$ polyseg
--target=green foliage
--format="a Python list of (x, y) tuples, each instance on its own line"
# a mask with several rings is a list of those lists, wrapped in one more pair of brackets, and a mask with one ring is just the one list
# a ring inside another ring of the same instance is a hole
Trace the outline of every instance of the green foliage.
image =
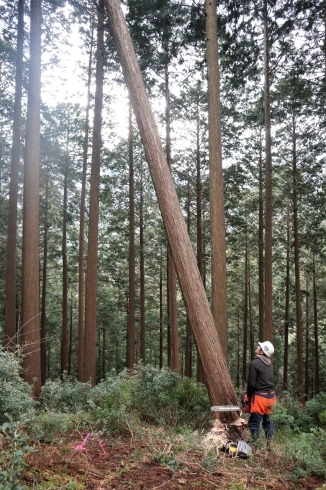
[(322, 426), (326, 426), (326, 410), (325, 410), (319, 414), (319, 418), (320, 422), (322, 425)]
[(326, 432), (322, 429), (313, 429), (308, 433), (304, 433), (298, 434), (294, 437), (288, 440), (286, 451), (286, 458), (294, 465), (293, 474), (295, 478), (305, 478), (309, 475), (313, 475), (325, 478), (326, 476)]
[(273, 421), (276, 425), (278, 429), (285, 433), (290, 433), (296, 432), (309, 431), (313, 426), (313, 419), (309, 413), (302, 410), (302, 408), (297, 400), (293, 399), (289, 393), (285, 393), (283, 396), (278, 399), (278, 402), (273, 410)]
[(6, 414), (15, 421), (22, 418), (27, 418), (32, 415), (34, 411), (35, 403), (32, 397), (31, 389), (28, 383), (23, 380), (20, 375), (21, 363), (21, 359), (16, 355), (0, 349), (0, 424), (6, 420)]
[(48, 411), (48, 410), (40, 413), (29, 421), (28, 428), (28, 434), (37, 441), (52, 442), (58, 435), (63, 434), (71, 430), (80, 430), (87, 426), (88, 428), (91, 423), (90, 417), (86, 412), (69, 413), (64, 413), (57, 411)]
[(142, 419), (159, 424), (174, 426), (177, 425), (189, 425), (195, 427), (204, 424), (209, 413), (209, 401), (204, 387), (187, 378), (183, 378), (178, 374), (167, 369), (160, 370), (149, 366), (139, 366), (138, 368), (140, 377), (139, 382), (135, 387), (134, 395), (135, 395), (134, 405)]
[(77, 382), (74, 378), (66, 376), (63, 380), (47, 381), (42, 390), (43, 407), (50, 413), (41, 416), (38, 422), (31, 423), (33, 433), (38, 433), (41, 439), (53, 436), (57, 425), (57, 432), (68, 430), (71, 420), (65, 413), (77, 414), (83, 412), (90, 412), (90, 417), (108, 433), (117, 432), (130, 432), (139, 419), (149, 422), (171, 426), (184, 425), (192, 427), (203, 426), (208, 419), (210, 406), (205, 388), (188, 378), (184, 378), (169, 369), (157, 369), (151, 366), (145, 366), (139, 365), (132, 374), (125, 370), (117, 374), (113, 371), (107, 375), (105, 379), (92, 388), (90, 384)]
[(134, 400), (133, 392), (133, 388), (136, 381), (136, 377), (129, 374), (126, 369), (117, 375), (114, 370), (106, 376), (105, 380), (102, 380), (97, 386), (93, 388), (91, 404), (93, 406), (92, 415), (97, 421), (103, 425), (103, 429), (109, 433), (117, 431), (121, 433), (129, 432), (131, 420), (137, 418), (137, 413), (131, 414)]
[(41, 390), (41, 394), (44, 408), (51, 410), (56, 410), (62, 412), (76, 413), (77, 411), (87, 410), (89, 406), (88, 403), (91, 395), (90, 395), (92, 388), (90, 383), (81, 383), (71, 376), (64, 375), (63, 379), (57, 379), (53, 381), (47, 380)]
[(27, 465), (23, 460), (24, 456), (33, 450), (27, 445), (27, 436), (24, 430), (23, 423), (10, 420), (2, 425), (1, 430), (4, 435), (5, 440), (4, 445), (6, 449), (1, 452), (0, 457), (0, 490), (23, 490), (24, 487), (21, 486), (19, 482), (19, 477)]
[(323, 392), (318, 394), (312, 399), (306, 402), (306, 407), (305, 405), (306, 412), (312, 419), (314, 424), (317, 425), (321, 424), (326, 426), (326, 393)]

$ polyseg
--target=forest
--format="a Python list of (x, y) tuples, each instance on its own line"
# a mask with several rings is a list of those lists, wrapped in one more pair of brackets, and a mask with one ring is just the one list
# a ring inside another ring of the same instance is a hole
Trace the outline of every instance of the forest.
[[(248, 366), (259, 340), (271, 340), (276, 350), (273, 359), (276, 389), (281, 401), (275, 418), (295, 431), (316, 430), (325, 453), (325, 418), (326, 363), (325, 359), (326, 321), (325, 247), (326, 5), (322, 0), (220, 0), (122, 0), (78, 0), (0, 0), (0, 223), (0, 332), (2, 347), (0, 363), (3, 409), (14, 425), (30, 403), (31, 394), (49, 409), (76, 412), (76, 408), (51, 404), (51, 397), (81, 397), (81, 410), (99, 403), (101, 388), (112, 402), (114, 410), (131, 403), (126, 393), (135, 390), (144, 418), (156, 377), (163, 390), (177, 383), (177, 405), (190, 390), (197, 399), (194, 418), (204, 425), (199, 411), (209, 414), (208, 393), (211, 404), (236, 404), (244, 392)], [(113, 430), (130, 427), (121, 414), (112, 422), (108, 413), (95, 414)], [(22, 390), (20, 411), (8, 393), (11, 386)], [(142, 400), (138, 376), (148, 380)], [(147, 409), (160, 412), (167, 399), (156, 406)], [(113, 395), (107, 380), (119, 388)], [(313, 470), (304, 474), (326, 476)], [(10, 377), (5, 368), (12, 365)]]

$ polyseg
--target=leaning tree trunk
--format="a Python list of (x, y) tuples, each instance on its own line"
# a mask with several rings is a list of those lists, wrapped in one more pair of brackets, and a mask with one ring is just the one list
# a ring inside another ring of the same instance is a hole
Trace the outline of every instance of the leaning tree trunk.
[(103, 92), (104, 43), (104, 6), (101, 0), (98, 12), (98, 18), (96, 78), (96, 85), (94, 119), (92, 162), (90, 189), (89, 235), (88, 236), (88, 252), (86, 286), (85, 315), (85, 349), (87, 349), (84, 367), (84, 381), (90, 381), (94, 385), (96, 381), (96, 309), (97, 287), (98, 242), (99, 197), (100, 177), (101, 139)]
[[(216, 405), (233, 404), (237, 403), (237, 397), (228, 370), (205, 291), (197, 266), (195, 257), (187, 231), (186, 226), (166, 160), (154, 118), (128, 30), (123, 14), (119, 0), (105, 0), (113, 33), (125, 78), (127, 83), (133, 106), (146, 154), (163, 219), (185, 303), (197, 342), (206, 376), (211, 403)], [(235, 412), (229, 412), (224, 415), (222, 420), (236, 420), (239, 415)]]
[(41, 91), (41, 29), (42, 21), (41, 0), (31, 0), (30, 56), (29, 84), (26, 129), (26, 152), (25, 156), (24, 189), (23, 234), (22, 267), (22, 312), (21, 316), (22, 326), (22, 340), (24, 347), (23, 377), (33, 388), (34, 395), (39, 396), (41, 384), (40, 328), (39, 307), (39, 178), (40, 156), (40, 113)]
[(225, 359), (227, 360), (228, 354), (227, 307), (226, 249), (225, 236), (224, 193), (222, 162), (221, 124), (220, 103), (220, 84), (217, 27), (216, 0), (206, 0), (205, 6), (206, 12), (206, 47), (208, 90), (208, 119), (209, 133), (210, 201), (211, 250), (211, 304), (212, 312)]
[[(170, 248), (168, 246), (168, 296), (169, 314), (171, 346), (171, 368), (176, 371), (179, 371), (179, 342), (178, 323), (177, 300), (177, 294), (176, 273)], [(170, 98), (168, 65), (165, 68), (165, 80), (166, 102), (166, 156), (169, 169), (172, 174), (171, 138), (171, 129), (170, 125), (171, 121), (170, 110)]]
[(10, 179), (8, 218), (7, 241), (6, 272), (6, 294), (5, 317), (5, 338), (4, 343), (5, 347), (9, 349), (16, 344), (16, 260), (17, 215), (18, 184), (20, 153), (21, 110), (22, 88), (23, 54), (24, 34), (24, 0), (18, 0), (18, 16), (17, 39), (16, 71), (15, 86), (14, 118), (13, 119), (13, 138), (12, 155)]

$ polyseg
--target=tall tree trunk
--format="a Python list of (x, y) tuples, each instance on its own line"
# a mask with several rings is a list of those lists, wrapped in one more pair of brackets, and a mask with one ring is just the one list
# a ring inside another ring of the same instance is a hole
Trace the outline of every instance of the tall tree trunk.
[(306, 319), (305, 340), (305, 399), (307, 402), (309, 395), (309, 291), (309, 285), (308, 280), (307, 278), (306, 291)]
[(22, 341), (24, 345), (23, 377), (33, 388), (34, 395), (39, 396), (41, 384), (40, 328), (39, 307), (39, 178), (40, 156), (40, 104), (41, 82), (41, 27), (42, 21), (41, 0), (31, 0), (30, 56), (29, 71), (29, 82), (26, 133), (26, 145), (24, 183), (23, 237), (22, 264)]
[[(176, 273), (170, 248), (168, 248), (168, 261), (169, 273), (168, 275), (169, 279), (168, 283), (169, 311), (170, 330), (171, 338), (171, 368), (174, 370), (179, 371), (179, 344), (178, 323), (177, 300), (177, 296)], [(166, 156), (169, 169), (172, 174), (171, 140), (171, 131), (170, 101), (169, 78), (168, 65), (165, 68), (165, 83), (166, 105)]]
[(262, 341), (265, 339), (265, 295), (264, 280), (265, 276), (264, 245), (264, 209), (263, 186), (263, 168), (262, 147), (261, 128), (260, 130), (260, 136), (259, 159), (259, 227), (258, 236), (259, 258), (259, 340)]
[(84, 351), (85, 347), (84, 343), (85, 339), (84, 322), (84, 306), (85, 284), (85, 275), (84, 271), (85, 267), (84, 258), (84, 254), (85, 244), (84, 240), (85, 228), (85, 209), (86, 187), (87, 165), (88, 150), (89, 130), (90, 95), (93, 49), (93, 33), (94, 35), (93, 19), (91, 19), (91, 38), (88, 70), (87, 93), (84, 145), (83, 152), (83, 160), (82, 181), (81, 190), (80, 213), (79, 249), (78, 256), (78, 272), (79, 276), (78, 295), (78, 380), (82, 382), (84, 379)]
[(163, 267), (162, 260), (163, 262), (162, 252), (162, 248), (161, 246), (160, 263), (160, 272), (159, 293), (159, 302), (160, 306), (159, 315), (159, 346), (160, 344), (159, 353), (159, 368), (162, 369), (163, 367)]
[(44, 255), (43, 259), (42, 282), (41, 314), (41, 381), (42, 387), (45, 383), (46, 379), (46, 353), (47, 349), (46, 330), (46, 304), (47, 282), (47, 272), (48, 250), (48, 193), (48, 170), (46, 170), (46, 179), (45, 202), (44, 227), (43, 251)]
[[(170, 173), (166, 161), (162, 145), (141, 74), (126, 23), (119, 0), (105, 0), (113, 33), (125, 78), (127, 83), (154, 185), (177, 272), (186, 307), (197, 342), (206, 376), (211, 403), (216, 405), (233, 404), (237, 403), (237, 397), (233, 387), (204, 288), (197, 266), (195, 257)], [(222, 412), (220, 418), (224, 420), (236, 420), (239, 415), (235, 412)]]
[(102, 329), (103, 327), (103, 333), (102, 352), (102, 379), (104, 379), (106, 375), (106, 327), (104, 322)]
[(250, 258), (250, 253), (248, 250), (248, 298), (249, 316), (249, 320), (250, 342), (250, 360), (254, 359), (255, 355), (255, 346), (254, 331), (252, 313), (252, 305), (251, 284), (251, 279)]
[(247, 226), (246, 229), (245, 253), (245, 265), (244, 298), (244, 306), (243, 329), (243, 357), (242, 376), (242, 380), (245, 384), (247, 377), (247, 364), (248, 330), (248, 245), (247, 230)]
[(317, 299), (316, 280), (315, 257), (313, 254), (313, 291), (314, 313), (314, 338), (315, 346), (314, 350), (315, 366), (315, 394), (319, 394), (321, 390), (320, 381), (319, 358), (319, 349), (318, 328)]
[(5, 317), (5, 332), (4, 345), (10, 350), (16, 343), (16, 316), (16, 249), (17, 227), (17, 213), (18, 183), (20, 156), (20, 150), (21, 112), (23, 55), (24, 33), (24, 0), (18, 0), (17, 48), (15, 90), (12, 154), (10, 180), (8, 217), (7, 240), (6, 273), (6, 294)]
[(212, 312), (225, 359), (227, 360), (228, 354), (227, 311), (227, 290), (226, 267), (225, 225), (224, 204), (224, 193), (222, 160), (220, 97), (220, 83), (217, 27), (216, 0), (206, 0), (205, 4), (206, 14), (206, 46), (208, 93), (208, 121), (209, 133), (210, 207), (211, 247), (211, 304)]
[(95, 99), (94, 122), (91, 177), (90, 188), (90, 202), (89, 223), (88, 248), (85, 311), (85, 349), (87, 345), (87, 358), (85, 358), (84, 371), (84, 381), (91, 381), (95, 386), (96, 378), (96, 310), (97, 288), (98, 241), (99, 199), (100, 175), (101, 137), (103, 94), (103, 78), (104, 56), (104, 7), (103, 0), (100, 0), (98, 15), (96, 65), (96, 86)]
[(73, 309), (72, 296), (71, 298), (70, 313), (69, 332), (69, 339), (68, 358), (68, 373), (69, 377), (71, 375), (72, 357), (72, 343), (73, 323)]
[[(192, 378), (192, 331), (190, 321), (187, 314), (186, 323), (186, 333), (185, 356), (185, 371), (185, 376)], [(191, 202), (190, 191), (190, 177), (188, 173), (187, 190), (187, 230), (189, 237), (190, 235), (191, 214), (190, 207)]]
[[(68, 371), (68, 279), (67, 256), (67, 198), (68, 176), (68, 142), (67, 142), (65, 167), (64, 172), (64, 185), (63, 208), (63, 218), (62, 241), (62, 312), (62, 326), (61, 349), (61, 374)], [(68, 141), (68, 134), (67, 139)]]
[(129, 110), (129, 293), (128, 316), (127, 352), (127, 366), (130, 370), (134, 367), (135, 361), (135, 209), (134, 196), (135, 192), (134, 185), (134, 169), (133, 146), (132, 117), (132, 109), (130, 101)]
[(270, 102), (270, 78), (269, 55), (269, 40), (268, 17), (268, 11), (267, 0), (264, 0), (264, 76), (265, 98), (265, 143), (266, 165), (265, 192), (265, 326), (264, 339), (260, 339), (272, 341), (273, 333), (273, 303), (272, 280), (272, 194), (272, 158), (271, 147), (272, 143), (271, 138), (271, 125)]
[(144, 227), (143, 204), (144, 200), (143, 191), (143, 169), (141, 166), (141, 180), (140, 203), (140, 207), (139, 212), (140, 216), (139, 221), (139, 234), (140, 256), (140, 358), (143, 364), (147, 363), (146, 362), (145, 327), (145, 274), (144, 251)]
[[(197, 239), (197, 263), (199, 272), (202, 279), (203, 279), (203, 248), (202, 225), (202, 203), (201, 172), (200, 149), (200, 136), (199, 113), (199, 104), (197, 101), (197, 109), (196, 132), (196, 209)], [(197, 382), (204, 383), (204, 377), (203, 368), (199, 352), (197, 347)]]
[(285, 321), (284, 325), (285, 329), (284, 338), (284, 349), (283, 372), (283, 389), (288, 391), (288, 369), (289, 347), (289, 332), (290, 320), (289, 315), (290, 293), (290, 221), (289, 212), (288, 210), (287, 223), (287, 242), (286, 265), (286, 282), (285, 305)]
[(293, 111), (292, 125), (293, 123), (293, 136), (292, 134), (293, 142), (292, 155), (293, 177), (293, 218), (294, 240), (294, 251), (295, 273), (295, 284), (296, 306), (296, 320), (297, 342), (297, 359), (298, 387), (299, 399), (303, 404), (305, 396), (304, 391), (305, 384), (304, 384), (303, 361), (303, 338), (302, 323), (301, 300), (300, 271), (299, 243), (298, 222), (297, 184), (297, 164), (296, 141), (296, 134), (295, 115)]

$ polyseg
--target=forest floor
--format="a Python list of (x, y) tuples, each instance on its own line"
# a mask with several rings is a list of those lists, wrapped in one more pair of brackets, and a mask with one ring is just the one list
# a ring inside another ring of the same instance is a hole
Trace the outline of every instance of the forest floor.
[(207, 454), (201, 447), (183, 450), (180, 437), (180, 451), (176, 452), (172, 445), (167, 444), (164, 438), (158, 439), (132, 437), (116, 439), (102, 438), (103, 449), (100, 445), (98, 439), (88, 440), (84, 450), (75, 450), (76, 446), (82, 444), (84, 434), (72, 432), (62, 436), (52, 443), (40, 443), (35, 446), (35, 451), (29, 454), (27, 458), (28, 467), (19, 481), (29, 489), (44, 490), (58, 489), (79, 490), (85, 489), (148, 490), (202, 489), (211, 490), (221, 489), (226, 490), (282, 490), (286, 489), (305, 490), (312, 490), (324, 488), (324, 482), (312, 476), (294, 481), (291, 466), (286, 464), (284, 456), (276, 453), (267, 453), (264, 448), (254, 453), (249, 459), (242, 459), (215, 451)]

